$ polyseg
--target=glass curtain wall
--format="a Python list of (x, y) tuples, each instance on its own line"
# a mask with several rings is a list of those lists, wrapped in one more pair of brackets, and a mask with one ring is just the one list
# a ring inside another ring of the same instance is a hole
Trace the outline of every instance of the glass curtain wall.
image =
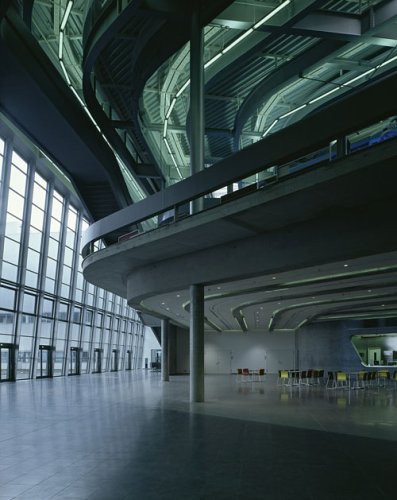
[(101, 351), (101, 372), (127, 369), (127, 351), (133, 352), (131, 369), (141, 368), (144, 330), (136, 312), (126, 304), (126, 300), (86, 282), (81, 271), (80, 241), (82, 233), (89, 224), (79, 209), (72, 204), (67, 196), (58, 192), (50, 174), (47, 179), (42, 171), (37, 172), (35, 162), (26, 161), (13, 146), (13, 141), (0, 138), (0, 344), (11, 346), (16, 355), (16, 367), (14, 378), (19, 379), (89, 373), (94, 372), (94, 350)]

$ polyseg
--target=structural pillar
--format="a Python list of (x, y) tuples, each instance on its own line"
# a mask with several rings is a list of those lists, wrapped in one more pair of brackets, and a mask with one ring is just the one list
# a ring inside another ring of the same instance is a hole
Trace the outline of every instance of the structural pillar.
[(162, 381), (169, 381), (169, 319), (161, 319), (161, 342), (162, 352), (161, 367), (161, 371)]
[(204, 289), (203, 285), (194, 284), (190, 286), (190, 402), (204, 402)]
[[(203, 55), (204, 45), (203, 32), (200, 20), (200, 2), (196, 0), (192, 13), (190, 47), (190, 105), (191, 125), (190, 148), (190, 174), (193, 175), (204, 169), (204, 76)], [(203, 208), (203, 199), (199, 198), (190, 202), (190, 214), (200, 212)]]

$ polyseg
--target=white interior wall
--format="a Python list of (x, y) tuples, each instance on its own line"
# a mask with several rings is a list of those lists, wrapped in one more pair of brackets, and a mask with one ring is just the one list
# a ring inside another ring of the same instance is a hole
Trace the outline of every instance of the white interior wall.
[(160, 349), (161, 347), (151, 328), (146, 326), (145, 327), (144, 344), (143, 349), (142, 366), (137, 368), (145, 368), (145, 358), (149, 359), (148, 360), (148, 367), (150, 367), (151, 355), (151, 350), (154, 349)]
[(276, 374), (279, 369), (289, 369), (294, 368), (295, 352), (295, 341), (294, 334), (289, 332), (248, 332), (246, 333), (208, 334), (205, 335), (205, 373), (211, 374), (231, 373), (235, 373), (238, 368), (247, 368), (252, 369), (265, 368), (267, 372)]

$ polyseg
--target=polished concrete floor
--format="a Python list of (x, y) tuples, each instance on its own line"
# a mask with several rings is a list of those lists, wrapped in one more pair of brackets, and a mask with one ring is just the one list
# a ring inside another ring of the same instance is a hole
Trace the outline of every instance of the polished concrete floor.
[(271, 376), (264, 382), (236, 383), (235, 376), (206, 376), (206, 403), (189, 404), (189, 377), (171, 377), (170, 383), (162, 383), (157, 372), (122, 372), (0, 384), (0, 500), (19, 499), (32, 500), (61, 499), (113, 500), (190, 499), (245, 499), (288, 500), (397, 499), (397, 394), (397, 388), (371, 388), (363, 390), (327, 390), (323, 387), (280, 388)]

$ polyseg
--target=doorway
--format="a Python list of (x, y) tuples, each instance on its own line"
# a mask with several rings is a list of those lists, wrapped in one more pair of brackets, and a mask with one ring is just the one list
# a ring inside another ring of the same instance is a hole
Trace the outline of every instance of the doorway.
[(92, 373), (101, 373), (102, 371), (102, 356), (103, 350), (99, 348), (95, 348), (94, 350), (93, 365), (93, 369)]
[(126, 370), (131, 370), (132, 368), (132, 354), (130, 350), (127, 350), (126, 355)]
[(80, 353), (81, 349), (77, 347), (71, 347), (70, 350), (70, 358), (69, 371), (69, 375), (80, 375)]
[(13, 381), (15, 380), (15, 344), (0, 343), (0, 382)]
[(117, 349), (113, 349), (112, 351), (111, 358), (111, 371), (118, 371), (118, 351)]
[(53, 357), (54, 347), (47, 345), (39, 345), (38, 362), (38, 367), (37, 365), (38, 371), (37, 378), (53, 378)]

